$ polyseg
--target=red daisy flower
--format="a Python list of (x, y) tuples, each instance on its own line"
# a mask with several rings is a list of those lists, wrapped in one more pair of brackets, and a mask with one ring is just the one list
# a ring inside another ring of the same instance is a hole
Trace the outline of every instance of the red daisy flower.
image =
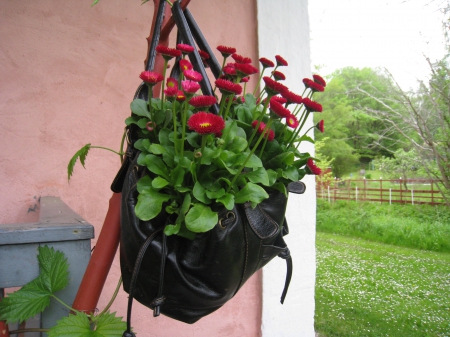
[(273, 61), (272, 63), (272, 61), (268, 59), (263, 57), (264, 58), (260, 58), (259, 60), (263, 67), (264, 68), (270, 68), (275, 66)]
[(181, 51), (183, 54), (187, 54), (193, 51), (194, 51), (194, 47), (190, 46), (192, 45), (184, 44), (177, 44), (177, 49)]
[(316, 125), (316, 127), (322, 134), (324, 131), (324, 120), (320, 120)]
[(210, 58), (210, 56), (206, 51), (198, 50), (198, 52), (199, 54), (202, 59), (202, 60), (206, 60)]
[(299, 122), (295, 115), (291, 114), (290, 116), (286, 118), (286, 122), (287, 126), (291, 127), (292, 128), (296, 128), (299, 124)]
[(321, 85), (315, 82), (310, 79), (304, 77), (303, 82), (306, 88), (309, 88), (311, 91), (316, 92), (322, 92), (324, 91), (324, 87)]
[[(254, 128), (258, 127), (257, 131), (260, 135), (261, 134), (263, 133), (265, 128), (266, 128), (266, 124), (264, 122), (260, 121), (258, 126), (258, 120), (256, 120), (251, 123), (252, 127)], [(274, 131), (270, 129), (265, 131), (264, 136), (268, 141), (272, 141), (274, 139), (275, 135)]]
[(280, 103), (275, 100), (271, 100), (270, 103), (270, 110), (276, 115), (281, 118), (287, 118), (291, 116), (291, 113), (289, 109), (283, 107), (281, 103)]
[(320, 168), (316, 166), (316, 165), (313, 160), (314, 159), (309, 158), (307, 161), (306, 166), (310, 173), (316, 175), (320, 175), (322, 172)]
[(240, 80), (240, 83), (248, 83), (250, 79), (250, 77), (248, 76), (244, 77)]
[(173, 58), (174, 57), (178, 57), (182, 55), (181, 51), (174, 48), (170, 48), (166, 46), (162, 45), (158, 45), (156, 48), (156, 51), (164, 57), (164, 59), (169, 60)]
[(326, 87), (326, 82), (320, 75), (314, 74), (313, 77), (314, 82), (315, 82), (319, 84), (324, 87)]
[(171, 101), (175, 99), (178, 93), (178, 88), (176, 87), (168, 87), (168, 88), (164, 90), (164, 94), (166, 95), (167, 99)]
[(223, 71), (226, 75), (233, 76), (237, 75), (236, 74), (236, 69), (234, 63), (228, 63), (225, 67), (224, 65)]
[(183, 91), (182, 90), (178, 90), (176, 96), (176, 100), (180, 102), (181, 102), (185, 101), (186, 97)]
[(152, 131), (154, 130), (154, 126), (156, 126), (156, 124), (155, 124), (151, 121), (150, 121), (146, 123), (146, 128), (148, 131)]
[(265, 76), (263, 79), (265, 83), (265, 87), (267, 92), (272, 95), (277, 95), (275, 94), (281, 93), (287, 90), (288, 90), (287, 87), (280, 83), (274, 80), (269, 77)]
[(153, 86), (154, 85), (162, 81), (163, 80), (163, 76), (160, 74), (155, 72), (149, 71), (142, 71), (139, 77), (146, 83)]
[(288, 62), (281, 56), (280, 55), (276, 55), (275, 57), (277, 64), (277, 66), (288, 66)]
[(278, 96), (274, 96), (270, 98), (270, 102), (275, 101), (276, 101), (281, 104), (285, 104), (287, 101), (287, 99), (283, 97)]
[(286, 99), (288, 104), (294, 103), (297, 104), (301, 104), (302, 102), (302, 97), (288, 90), (285, 91), (281, 93), (282, 94), (280, 95)]
[(302, 102), (307, 110), (310, 112), (322, 112), (322, 108), (323, 109), (321, 104), (312, 100), (311, 99), (306, 97), (302, 99)]
[(285, 80), (286, 78), (284, 74), (282, 72), (278, 71), (273, 71), (272, 73), (275, 79), (275, 80), (279, 81), (281, 80)]
[(250, 58), (241, 56), (241, 55), (235, 53), (231, 55), (234, 60), (238, 63), (245, 64), (251, 63), (253, 61)]
[(186, 71), (185, 69), (183, 73), (186, 79), (197, 82), (201, 81), (203, 79), (202, 75), (198, 72), (194, 70), (191, 70), (187, 69)]
[(208, 108), (217, 102), (216, 98), (213, 96), (206, 96), (202, 95), (200, 96), (196, 96), (192, 98), (189, 100), (189, 104), (193, 106), (198, 109), (201, 108)]
[(248, 63), (235, 63), (235, 68), (239, 75), (240, 74), (242, 76), (248, 76), (254, 74), (258, 72), (258, 69)]
[(240, 95), (242, 91), (242, 87), (240, 85), (224, 79), (217, 79), (214, 84), (218, 87), (222, 94), (231, 94)]
[(193, 65), (187, 60), (185, 59), (181, 59), (179, 62), (180, 69), (182, 72), (186, 70), (191, 70), (193, 69)]
[(183, 91), (183, 92), (189, 94), (195, 94), (200, 88), (200, 86), (197, 82), (189, 80), (185, 80), (181, 83)]
[(177, 88), (178, 86), (178, 82), (175, 78), (169, 77), (168, 79), (167, 77), (166, 84), (167, 88), (171, 88), (173, 87)]
[(203, 112), (204, 111), (193, 114), (189, 119), (187, 123), (189, 128), (190, 129), (198, 133), (203, 135), (208, 134), (217, 134), (222, 131), (225, 127), (225, 122), (222, 117), (211, 113)]
[(217, 49), (222, 55), (222, 56), (226, 58), (227, 57), (235, 53), (236, 53), (236, 48), (224, 46), (223, 45), (219, 45), (217, 48)]

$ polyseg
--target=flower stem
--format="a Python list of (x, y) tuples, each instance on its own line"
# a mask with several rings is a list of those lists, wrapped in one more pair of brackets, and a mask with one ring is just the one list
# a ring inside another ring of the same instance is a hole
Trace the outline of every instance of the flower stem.
[(119, 281), (111, 299), (109, 302), (99, 315), (101, 315), (107, 312), (113, 303), (117, 296), (120, 289), (120, 287), (122, 283), (122, 276), (121, 278), (120, 276)]
[(174, 144), (175, 154), (176, 156), (178, 152), (177, 143), (177, 127), (176, 110), (176, 101), (175, 99), (172, 103), (172, 115), (173, 121), (174, 139)]
[[(165, 96), (164, 94), (165, 84), (166, 72), (167, 68), (168, 60), (165, 59), (164, 62), (163, 74), (163, 78), (161, 90), (161, 111), (163, 111), (164, 107)], [(156, 128), (156, 123), (155, 126)]]
[(231, 105), (233, 101), (232, 95), (228, 95), (227, 97), (228, 99), (228, 103), (226, 108), (224, 117), (223, 117), (226, 122), (226, 119), (228, 115)]
[(107, 150), (119, 155), (120, 156), (122, 157), (124, 154), (124, 152), (120, 151), (122, 152), (118, 152), (112, 149), (106, 147), (98, 146), (91, 146), (91, 148), (95, 148)]
[(253, 96), (255, 96), (258, 89), (259, 89), (260, 85), (260, 83), (262, 79), (264, 72), (266, 69), (267, 68), (263, 68), (263, 69), (258, 80), (257, 85), (256, 85), (254, 90), (253, 92)]
[(119, 153), (121, 161), (122, 164), (123, 162), (123, 154), (124, 154), (123, 150), (126, 137), (127, 129), (125, 128), (121, 141), (121, 143)]
[(187, 113), (187, 101), (183, 102), (184, 106), (182, 120), (182, 134), (181, 153), (181, 157), (184, 157), (184, 146), (186, 129)]
[(253, 131), (247, 145), (246, 150), (248, 149), (256, 134), (262, 120), (267, 110), (268, 105), (270, 100), (270, 96), (268, 96), (264, 104), (264, 106), (263, 111), (261, 115), (258, 119), (258, 122)]

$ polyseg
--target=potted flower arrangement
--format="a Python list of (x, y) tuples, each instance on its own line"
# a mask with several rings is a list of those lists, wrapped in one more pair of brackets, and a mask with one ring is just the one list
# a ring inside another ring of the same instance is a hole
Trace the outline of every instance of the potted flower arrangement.
[[(254, 206), (269, 197), (268, 191), (276, 190), (286, 194), (289, 183), (301, 180), (305, 174), (321, 174), (309, 153), (302, 153), (297, 149), (302, 141), (314, 142), (307, 132), (302, 131), (310, 113), (323, 111), (321, 105), (311, 99), (313, 95), (324, 90), (326, 82), (320, 75), (314, 75), (312, 79), (304, 79), (305, 90), (301, 95), (291, 92), (282, 82), (286, 76), (278, 69), (288, 66), (288, 62), (278, 54), (275, 63), (265, 58), (259, 59), (262, 69), (259, 79), (265, 84), (259, 94), (246, 92), (246, 81), (258, 72), (251, 59), (237, 54), (235, 48), (224, 46), (216, 47), (223, 56), (221, 75), (215, 82), (215, 96), (199, 95), (201, 74), (195, 70), (185, 56), (195, 49), (189, 45), (179, 43), (175, 49), (160, 45), (155, 49), (164, 57), (165, 65), (174, 57), (182, 57), (175, 66), (180, 66), (181, 76), (177, 79), (150, 71), (141, 72), (140, 77), (148, 87), (150, 97), (147, 101), (137, 98), (131, 102), (132, 116), (126, 119), (127, 126), (137, 125), (139, 138), (133, 145), (140, 152), (137, 164), (147, 168), (148, 173), (137, 182), (139, 195), (135, 211), (138, 218), (145, 221), (150, 220), (165, 212), (169, 218), (164, 230), (166, 235), (176, 234), (192, 239), (196, 234), (208, 231), (218, 223), (217, 204), (230, 210), (237, 204), (249, 202)], [(152, 98), (153, 87), (161, 81), (162, 87), (160, 98)], [(218, 115), (208, 111), (215, 104), (219, 104)], [(314, 126), (323, 132), (323, 121)], [(206, 52), (199, 51), (202, 58), (210, 57)], [(267, 70), (272, 71), (264, 76)]]

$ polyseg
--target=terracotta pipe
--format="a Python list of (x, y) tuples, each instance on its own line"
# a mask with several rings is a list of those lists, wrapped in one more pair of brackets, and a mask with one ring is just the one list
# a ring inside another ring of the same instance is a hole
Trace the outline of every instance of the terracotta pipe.
[(120, 217), (121, 193), (114, 193), (109, 202), (109, 208), (101, 231), (83, 278), (72, 306), (74, 309), (88, 313), (94, 312), (111, 266), (118, 247), (120, 236)]

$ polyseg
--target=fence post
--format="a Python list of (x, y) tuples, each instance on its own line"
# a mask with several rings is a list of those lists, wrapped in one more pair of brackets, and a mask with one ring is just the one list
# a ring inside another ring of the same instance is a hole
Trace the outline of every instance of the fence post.
[(330, 204), (330, 187), (329, 185), (327, 189), (328, 191), (328, 201)]
[(402, 184), (402, 180), (401, 177), (399, 181), (400, 187), (400, 202), (403, 203), (403, 191), (402, 186), (403, 188)]
[(433, 206), (434, 204), (434, 181), (432, 180), (430, 180), (431, 184), (431, 196)]
[(411, 189), (411, 193), (412, 205), (414, 205), (414, 191), (415, 190)]
[(380, 202), (381, 204), (383, 200), (382, 189), (382, 177), (380, 177)]
[(355, 191), (355, 199), (357, 203), (358, 200), (358, 186), (356, 186)]
[(391, 206), (392, 202), (392, 188), (389, 188), (389, 203)]

